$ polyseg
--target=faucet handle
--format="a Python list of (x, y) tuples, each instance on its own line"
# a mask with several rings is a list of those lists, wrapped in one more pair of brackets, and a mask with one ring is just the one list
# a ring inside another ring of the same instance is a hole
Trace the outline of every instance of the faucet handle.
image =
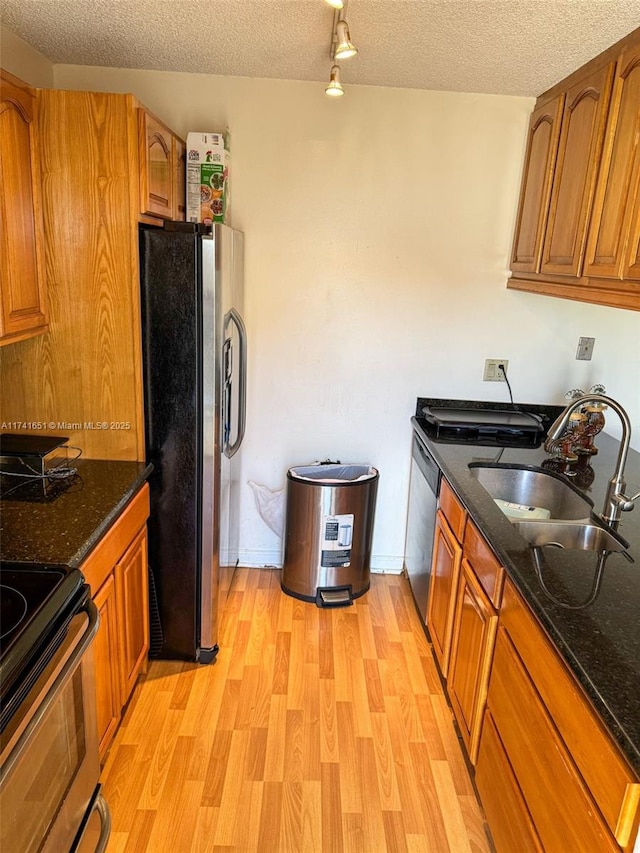
[(615, 495), (613, 498), (621, 511), (626, 512), (633, 510), (635, 505), (635, 501), (640, 498), (640, 491), (638, 493), (630, 497), (623, 494)]

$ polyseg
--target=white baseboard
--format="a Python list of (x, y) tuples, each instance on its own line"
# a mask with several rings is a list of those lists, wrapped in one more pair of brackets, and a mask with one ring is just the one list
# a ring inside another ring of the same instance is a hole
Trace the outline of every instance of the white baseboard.
[(265, 551), (259, 551), (241, 550), (239, 553), (239, 565), (243, 567), (252, 568), (267, 568), (282, 569), (283, 559), (281, 550)]
[[(239, 565), (243, 567), (252, 568), (268, 568), (281, 569), (283, 564), (283, 559), (281, 551), (277, 550), (269, 551), (254, 551), (244, 550), (239, 552)], [(402, 556), (395, 556), (373, 555), (371, 562), (371, 573), (383, 573), (398, 574), (402, 573), (404, 560)]]

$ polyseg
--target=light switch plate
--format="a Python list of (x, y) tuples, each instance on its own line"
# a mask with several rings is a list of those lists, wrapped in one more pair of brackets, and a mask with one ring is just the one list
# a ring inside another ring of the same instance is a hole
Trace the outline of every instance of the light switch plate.
[(576, 360), (591, 360), (595, 343), (595, 337), (579, 337), (578, 346), (576, 356)]

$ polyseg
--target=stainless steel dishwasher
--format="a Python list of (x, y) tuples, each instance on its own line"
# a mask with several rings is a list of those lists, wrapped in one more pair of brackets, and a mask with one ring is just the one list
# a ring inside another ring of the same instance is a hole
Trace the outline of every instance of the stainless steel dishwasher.
[(432, 555), (440, 477), (440, 469), (419, 436), (414, 432), (413, 438), (404, 566), (420, 614), (426, 625)]

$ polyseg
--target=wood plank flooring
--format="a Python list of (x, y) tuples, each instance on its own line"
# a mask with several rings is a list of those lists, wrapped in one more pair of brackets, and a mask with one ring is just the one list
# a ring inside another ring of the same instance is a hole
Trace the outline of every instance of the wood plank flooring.
[(371, 589), (351, 607), (322, 610), (281, 593), (279, 571), (238, 569), (222, 619), (218, 660), (213, 666), (153, 661), (145, 680), (138, 685), (105, 764), (102, 780), (114, 823), (107, 853), (246, 853), (385, 853), (389, 851), (412, 853), (490, 853), (483, 818), (462, 755), (428, 643), (420, 625), (406, 580), (396, 575), (371, 575)]

